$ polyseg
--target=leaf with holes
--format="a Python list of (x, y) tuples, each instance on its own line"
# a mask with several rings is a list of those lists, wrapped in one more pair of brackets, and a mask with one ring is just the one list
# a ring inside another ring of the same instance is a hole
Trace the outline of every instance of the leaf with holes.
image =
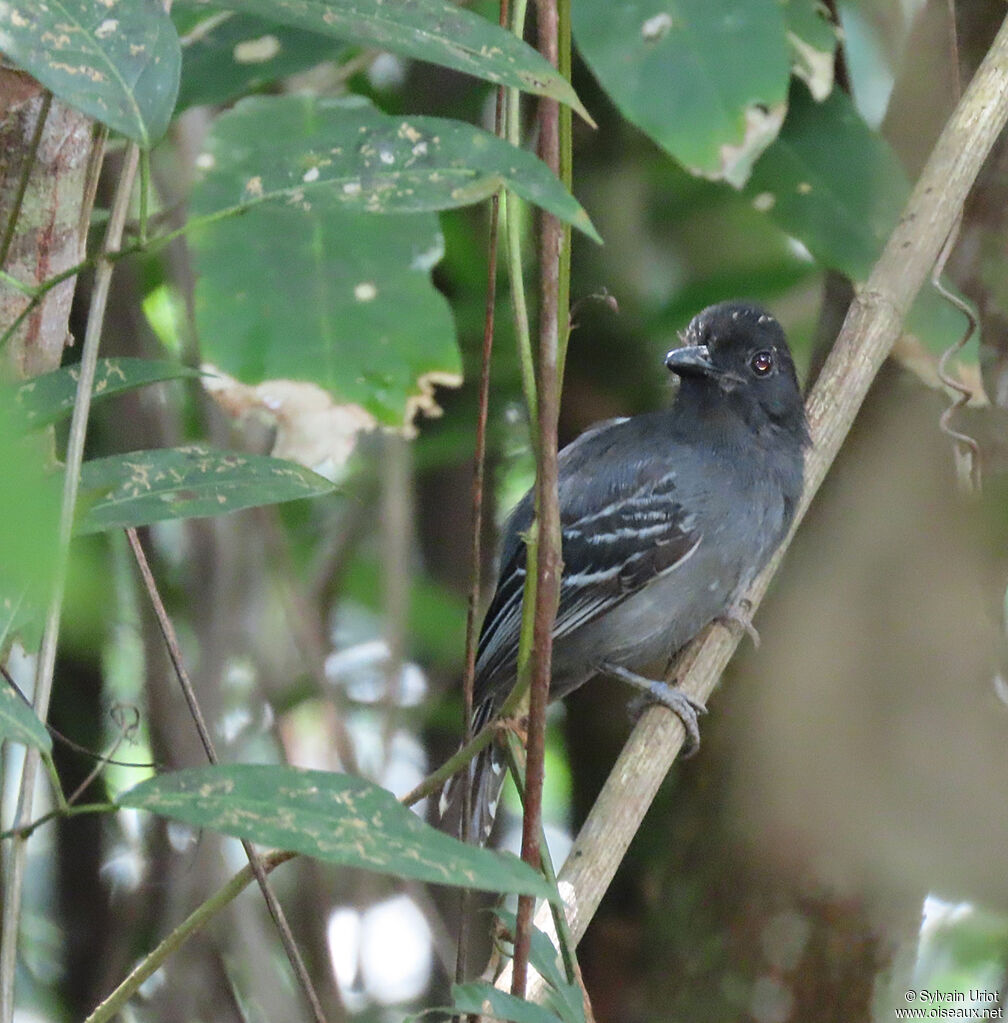
[(422, 212), (454, 208), (480, 202), (505, 187), (594, 238), (600, 240), (583, 209), (542, 161), (489, 133), (459, 121), (428, 117), (393, 117), (382, 112), (361, 96), (330, 99), (305, 96), (248, 97), (218, 119), (196, 164), (205, 172), (194, 188), (191, 207), (194, 218), (216, 219), (265, 203), (279, 203), (307, 212), (336, 206), (372, 213)]
[(145, 810), (197, 827), (218, 831), (278, 849), (288, 849), (329, 862), (403, 878), (490, 891), (525, 893), (552, 899), (556, 893), (540, 875), (514, 856), (468, 845), (426, 824), (385, 789), (356, 776), (276, 765), (229, 765), (190, 769), (157, 776), (128, 791), (118, 800), (121, 806)]
[(150, 148), (165, 132), (173, 110), (178, 89), (181, 58), (178, 36), (160, 0), (0, 0), (0, 51), (39, 80), (60, 99), (136, 142), (143, 148)]
[[(821, 265), (841, 271), (855, 281), (865, 281), (896, 224), (911, 188), (899, 161), (884, 139), (866, 125), (848, 96), (836, 90), (822, 103), (815, 103), (804, 85), (797, 82), (791, 93), (788, 117), (780, 136), (756, 165), (745, 191), (756, 208), (765, 211), (785, 232), (798, 239)], [(935, 357), (962, 335), (965, 318), (931, 289), (926, 287), (915, 302), (908, 321), (911, 332), (923, 343), (902, 361), (926, 382), (936, 386)], [(964, 360), (959, 371), (965, 380), (980, 379)]]
[(814, 98), (820, 102), (826, 98), (832, 90), (834, 78), (834, 56), (838, 41), (838, 30), (830, 20), (828, 8), (818, 0), (782, 0), (788, 41), (792, 56), (794, 74), (805, 82)]
[(243, 509), (321, 495), (334, 490), (333, 483), (303, 467), (281, 459), (217, 451), (195, 446), (132, 452), (84, 462), (81, 473), (81, 499), (85, 509), (75, 528), (78, 535), (125, 527), (146, 525), (163, 520), (219, 515)]
[(341, 39), (389, 51), (461, 71), (480, 78), (558, 100), (587, 116), (570, 84), (533, 48), (496, 24), (447, 0), (266, 0), (229, 0), (223, 6)]
[(51, 753), (52, 741), (48, 732), (31, 707), (20, 694), (4, 679), (0, 679), (0, 742), (9, 741), (36, 748), (45, 753)]
[(171, 12), (173, 21), (183, 41), (182, 69), (176, 113), (197, 105), (222, 104), (251, 93), (326, 61), (336, 61), (352, 49), (348, 45), (327, 36), (281, 24), (274, 20), (233, 12), (224, 12), (207, 4), (173, 3)]
[[(23, 415), (26, 427), (37, 429), (52, 424), (71, 414), (76, 396), (80, 368), (74, 364), (33, 378), (16, 388), (13, 399)], [(92, 401), (155, 383), (185, 377), (199, 377), (198, 371), (173, 362), (124, 357), (97, 360)]]
[(615, 5), (607, 0), (580, 0), (572, 6), (573, 27), (578, 48), (597, 79), (622, 113), (692, 173), (743, 185), (754, 161), (774, 138), (784, 118), (791, 61), (783, 12), (779, 0), (737, 0), (728, 6), (703, 0), (628, 0)]
[(757, 209), (763, 209), (783, 229), (801, 241), (821, 264), (838, 269), (855, 279), (863, 279), (893, 229), (910, 187), (894, 153), (881, 137), (871, 131), (846, 95), (836, 91), (823, 103), (814, 103), (807, 89), (799, 83), (792, 92), (788, 119), (778, 139), (757, 164), (745, 191)]
[[(432, 211), (478, 201), (504, 184), (589, 230), (587, 216), (547, 167), (533, 156), (469, 125), (441, 119), (389, 117), (362, 99), (326, 100), (300, 97), (249, 97), (217, 120), (200, 159), (205, 172), (194, 190), (191, 212), (204, 221), (191, 235), (199, 273), (195, 296), (198, 328), (206, 360), (228, 375), (251, 386), (311, 382), (356, 419), (409, 430), (417, 410), (434, 409), (434, 386), (458, 386), (462, 367), (449, 306), (429, 277), (444, 251), (441, 231)], [(245, 210), (245, 217), (227, 217), (225, 213)]]
[(198, 277), (195, 294), (197, 324), (206, 361), (245, 384), (270, 389), (306, 382), (315, 385), (362, 430), (377, 424), (408, 430), (418, 410), (435, 411), (434, 387), (461, 384), (461, 364), (450, 308), (431, 280), (430, 269), (441, 257), (444, 243), (434, 214), (374, 216), (334, 207), (303, 210), (271, 204), (242, 217), (213, 224), (192, 238)]

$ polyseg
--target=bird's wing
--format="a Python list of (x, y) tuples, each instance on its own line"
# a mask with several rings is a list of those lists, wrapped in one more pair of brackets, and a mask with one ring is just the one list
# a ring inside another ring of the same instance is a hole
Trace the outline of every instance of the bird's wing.
[(676, 500), (674, 476), (666, 476), (655, 483), (646, 485), (628, 498), (618, 500), (573, 522), (562, 530), (563, 555), (565, 567), (554, 634), (555, 638), (563, 637), (607, 611), (660, 576), (681, 564), (697, 547), (700, 537), (692, 518)]
[[(554, 636), (560, 638), (600, 616), (658, 577), (683, 562), (695, 549), (701, 537), (691, 514), (677, 501), (676, 478), (667, 461), (643, 464), (625, 456), (634, 446), (634, 438), (623, 436), (624, 430), (595, 431), (584, 446), (580, 440), (566, 450), (561, 472), (562, 547), (564, 570)], [(527, 552), (520, 535), (531, 523), (531, 501), (528, 494), (509, 521), (498, 587), (484, 621), (477, 658), (477, 701), (488, 698), (503, 681), (502, 672), (510, 673), (516, 660)], [(594, 466), (598, 471), (578, 474), (579, 490), (564, 497), (573, 467)]]

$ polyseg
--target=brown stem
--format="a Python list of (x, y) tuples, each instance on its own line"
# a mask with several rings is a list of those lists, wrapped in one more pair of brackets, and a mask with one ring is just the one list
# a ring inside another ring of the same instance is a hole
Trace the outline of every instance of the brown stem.
[[(481, 588), (483, 501), (485, 481), (486, 441), (489, 402), (490, 370), (495, 324), (500, 208), (500, 193), (491, 196), (488, 238), (487, 282), (474, 458), (471, 518), (472, 537), (470, 553), (471, 581), (466, 620), (465, 661), (463, 680), (463, 725), (464, 743), (468, 744), (473, 738), (472, 726), (477, 638), (477, 617)], [(461, 901), (460, 924), (457, 943), (455, 977), (457, 983), (465, 982), (467, 969), (468, 924), (472, 899), (469, 891), (463, 891)], [(468, 785), (463, 785), (461, 837), (464, 842), (471, 842), (472, 793)], [(505, 89), (501, 85), (496, 92), (494, 131), (498, 138), (504, 138)], [(510, 17), (508, 0), (499, 0), (499, 25), (506, 30)]]
[[(173, 666), (208, 759), (211, 764), (219, 763), (212, 738), (198, 702), (193, 684), (184, 663), (181, 650), (173, 625), (164, 605), (135, 528), (130, 527), (125, 531), (153, 608)], [(241, 843), (267, 906), (276, 926), (291, 966), (308, 1002), (315, 1023), (326, 1023), (326, 1018), (319, 999), (284, 912), (269, 882), (262, 859), (248, 840), (242, 838)]]
[[(86, 1019), (84, 1023), (104, 1023), (116, 1017), (142, 985), (145, 980), (151, 976), (190, 938), (207, 924), (227, 905), (251, 883), (253, 869), (251, 865), (240, 871), (212, 896), (204, 902), (151, 952), (147, 954), (109, 996), (100, 1003)], [(276, 851), (266, 854), (262, 869), (268, 873), (298, 854), (287, 851)]]
[[(59, 526), (56, 541), (56, 572), (52, 583), (36, 668), (33, 706), (37, 716), (43, 723), (47, 718), (52, 691), (67, 577), (67, 568), (96, 367), (113, 268), (113, 255), (120, 245), (138, 157), (138, 147), (130, 145), (117, 183), (108, 225), (96, 271), (81, 356), (81, 361), (66, 453)], [(15, 973), (20, 915), (25, 878), (27, 849), (24, 841), (16, 838), (6, 858), (0, 927), (0, 1019), (7, 1021), (13, 1017)], [(15, 821), (19, 825), (30, 819), (40, 758), (38, 749), (28, 748), (22, 767)]]
[[(557, 218), (542, 213), (539, 227), (540, 301), (538, 359), (538, 437), (535, 501), (539, 540), (535, 613), (533, 634), (525, 790), (521, 858), (538, 870), (540, 863), (541, 807), (545, 752), (545, 718), (549, 695), (553, 630), (559, 596), (562, 567), (560, 543), (557, 454), (557, 430), (559, 406), (560, 257), (565, 235)], [(534, 900), (527, 896), (519, 897), (513, 961), (512, 994), (524, 996), (526, 984)], [(555, 100), (539, 100), (540, 157), (557, 175), (560, 171), (559, 106)], [(556, 0), (537, 0), (537, 26), (540, 51), (555, 68), (559, 60), (559, 26)]]
[[(1007, 18), (966, 92), (947, 123), (907, 203), (902, 216), (866, 283), (858, 289), (842, 328), (806, 405), (814, 444), (806, 460), (806, 486), (795, 520), (800, 522), (845, 439), (870, 386), (895, 341), (911, 303), (927, 277), (994, 142), (1008, 121), (1008, 22)], [(663, 708), (651, 708), (640, 718), (558, 875), (574, 939), (582, 937), (658, 788), (681, 747), (684, 735), (680, 720)], [(728, 628), (714, 625), (688, 648), (677, 673), (682, 689), (695, 700), (705, 703), (739, 641)], [(781, 561), (789, 538), (746, 595), (755, 611)], [(549, 912), (537, 916), (537, 925), (550, 928)]]
[[(483, 500), (485, 481), (486, 435), (488, 416), (491, 360), (495, 322), (500, 196), (498, 192), (491, 199), (489, 230), (487, 283), (474, 459), (471, 520), (472, 526), (472, 540), (470, 553), (471, 581), (466, 624), (465, 666), (463, 682), (465, 742), (472, 740), (473, 694), (477, 645), (476, 625), (481, 586)], [(495, 135), (503, 138), (504, 88), (498, 87), (495, 114)], [(471, 840), (468, 830), (471, 813), (469, 802), (470, 793), (466, 792), (463, 823), (463, 840)], [(507, 27), (508, 1), (501, 0), (500, 17), (502, 27)]]

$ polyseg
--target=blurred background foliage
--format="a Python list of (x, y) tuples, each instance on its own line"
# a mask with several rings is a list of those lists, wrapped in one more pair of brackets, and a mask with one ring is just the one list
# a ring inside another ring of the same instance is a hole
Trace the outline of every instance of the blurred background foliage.
[[(394, 39), (347, 42), (321, 24), (324, 6), (287, 1), (222, 10), (178, 2), (147, 44), (170, 62), (172, 32), (182, 39), (178, 102), (151, 87), (152, 115), (138, 125), (103, 96), (85, 111), (151, 147), (154, 225), (169, 230), (204, 214), (200, 227), (116, 267), (101, 354), (214, 365), (229, 375), (165, 382), (96, 404), (88, 439), (89, 458), (193, 442), (298, 460), (337, 481), (336, 493), (315, 500), (151, 525), (144, 538), (223, 759), (360, 772), (401, 795), (455, 749), (461, 729), (460, 688), (471, 538), (470, 493), (487, 269), (487, 206), (436, 200), (420, 211), (371, 212), (346, 206), (368, 182), (342, 176), (333, 194), (306, 190), (327, 167), (299, 161), (332, 111), (366, 110), (373, 131), (426, 116), (492, 126), (492, 84), (418, 59)], [(959, 494), (952, 445), (937, 423), (949, 399), (937, 385), (936, 356), (963, 333), (962, 315), (925, 293), (760, 613), (761, 649), (742, 647), (712, 705), (700, 755), (673, 770), (579, 950), (598, 1021), (750, 1019), (763, 1023), (888, 1018), (908, 987), (968, 995), (986, 1009), (1004, 993), (1008, 904), (1000, 861), (1008, 834), (1004, 734), (1008, 719), (1008, 308), (1004, 302), (1006, 149), (999, 143), (969, 202), (947, 276), (980, 312), (980, 331), (953, 366), (976, 395), (957, 420), (983, 448), (984, 491)], [(831, 11), (804, 0), (739, 0), (658, 5), (574, 0), (574, 89), (598, 127), (574, 117), (574, 193), (605, 245), (574, 231), (571, 341), (560, 422), (563, 443), (597, 420), (651, 409), (670, 398), (661, 359), (695, 311), (730, 296), (761, 300), (785, 323), (805, 379), (814, 375), (943, 123), (1001, 21), (1001, 4), (852, 0)], [(244, 861), (235, 841), (127, 812), (64, 820), (32, 837), (18, 985), (19, 1020), (81, 1019), (144, 952)], [(51, 722), (80, 745), (167, 769), (204, 763), (121, 533), (75, 539)], [(388, 1021), (446, 999), (460, 910), (453, 892), (301, 860), (274, 875), (331, 1020)], [(128, 1013), (139, 1021), (298, 1019), (298, 997), (257, 893), (249, 891), (147, 983)], [(552, 712), (545, 804), (558, 863), (629, 731), (623, 691), (593, 682)], [(501, 273), (493, 365), (483, 581), (491, 580), (496, 526), (533, 478), (505, 276)], [(0, 449), (9, 495), (41, 493), (39, 508), (9, 499), (0, 544), (7, 595), (40, 577), (49, 546), (36, 542), (55, 505), (37, 480), (39, 459), (10, 444)], [(2, 619), (10, 673), (29, 689), (38, 626), (8, 601)], [(88, 786), (91, 802), (113, 795), (150, 772), (112, 765)], [(57, 742), (55, 759), (67, 793), (87, 778), (93, 763)], [(112, 138), (93, 219), (100, 225), (123, 147)], [(91, 282), (83, 275), (69, 317), (71, 335), (82, 338)], [(5, 744), (4, 821), (9, 819), (20, 747)], [(496, 838), (517, 847), (517, 803), (513, 793)], [(282, 202), (256, 206), (274, 163)], [(38, 373), (15, 336), (10, 361), (20, 375)], [(374, 137), (378, 163), (393, 159), (394, 137)], [(495, 21), (496, 6), (479, 0), (470, 9)], [(487, 949), (477, 925), (472, 962)], [(213, 220), (231, 202), (244, 214)]]

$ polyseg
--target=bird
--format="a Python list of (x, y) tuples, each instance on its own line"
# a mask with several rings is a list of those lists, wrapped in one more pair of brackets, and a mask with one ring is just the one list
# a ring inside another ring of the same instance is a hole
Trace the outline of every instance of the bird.
[[(728, 301), (705, 308), (690, 321), (677, 346), (666, 355), (665, 365), (680, 381), (669, 408), (595, 424), (558, 455), (558, 490), (563, 571), (553, 637), (550, 701), (561, 699), (596, 675), (609, 676), (640, 690), (645, 701), (665, 704), (682, 719), (691, 748), (699, 745), (698, 713), (705, 711), (675, 686), (639, 673), (648, 667), (669, 660), (713, 620), (730, 620), (753, 631), (742, 595), (788, 534), (803, 487), (804, 452), (811, 442), (796, 370), (783, 328), (769, 312), (751, 301)], [(524, 536), (533, 522), (533, 492), (527, 492), (510, 515), (503, 530), (498, 580), (479, 635), (475, 669), (473, 735), (493, 720), (515, 683), (526, 560)], [(489, 838), (504, 777), (505, 753), (491, 742), (456, 780), (471, 787), (469, 835), (483, 845)], [(446, 788), (441, 809), (457, 799)]]

